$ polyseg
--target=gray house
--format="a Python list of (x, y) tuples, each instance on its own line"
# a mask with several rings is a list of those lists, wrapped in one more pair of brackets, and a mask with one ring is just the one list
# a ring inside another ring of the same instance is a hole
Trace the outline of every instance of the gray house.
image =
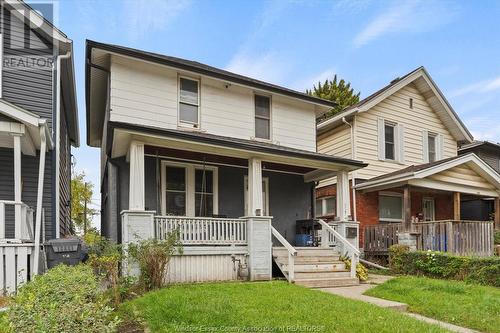
[[(476, 141), (462, 146), (458, 149), (458, 155), (463, 155), (473, 153), (475, 154), (493, 168), (496, 172), (500, 174), (500, 144), (487, 141)], [(491, 198), (476, 199), (472, 198), (464, 198), (464, 200), (461, 211), (462, 216), (468, 219), (475, 220), (490, 220), (494, 212), (500, 211), (500, 202)], [(500, 225), (496, 225), (496, 229), (500, 229)]]
[[(253, 280), (271, 279), (273, 260), (288, 279), (304, 285), (329, 286), (356, 282), (354, 271), (348, 272), (339, 260), (340, 251), (348, 253), (357, 261), (357, 223), (351, 220), (349, 200), (348, 172), (366, 166), (362, 162), (316, 152), (316, 118), (331, 109), (335, 104), (329, 101), (196, 62), (110, 44), (87, 41), (86, 60), (87, 144), (101, 149), (102, 200), (101, 233), (126, 245), (137, 238), (163, 238), (174, 229), (180, 229), (185, 255), (172, 258), (169, 276), (170, 281), (181, 282), (232, 280), (246, 276)], [(302, 247), (296, 236), (306, 233), (296, 229), (301, 221), (314, 218), (314, 190), (316, 182), (332, 176), (338, 176), (337, 207), (339, 219), (336, 224), (328, 225), (323, 221), (322, 249)], [(350, 242), (345, 238), (347, 225), (352, 229)], [(325, 261), (318, 265), (318, 254)], [(330, 243), (340, 245), (331, 248)]]
[(72, 41), (45, 18), (52, 14), (50, 7), (33, 8), (20, 1), (2, 2), (0, 41), (0, 55), (2, 66), (0, 72), (0, 290), (11, 292), (21, 283), (40, 271), (39, 260), (39, 241), (71, 235), (70, 203), (71, 147), (79, 145)]

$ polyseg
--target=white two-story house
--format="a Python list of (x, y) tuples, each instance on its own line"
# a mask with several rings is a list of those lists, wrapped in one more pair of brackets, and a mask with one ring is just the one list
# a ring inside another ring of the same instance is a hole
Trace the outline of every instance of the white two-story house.
[[(179, 228), (185, 249), (182, 257), (173, 258), (169, 277), (171, 281), (231, 280), (245, 275), (244, 270), (248, 267), (249, 279), (271, 279), (273, 256), (287, 278), (310, 286), (323, 280), (327, 274), (311, 276), (292, 263), (299, 250), (295, 247), (296, 221), (314, 218), (314, 187), (318, 181), (334, 176), (340, 179), (338, 191), (337, 210), (341, 212), (340, 222), (346, 222), (350, 214), (347, 174), (366, 165), (362, 162), (316, 152), (316, 118), (333, 107), (333, 103), (282, 87), (232, 73), (196, 62), (87, 40), (86, 60), (87, 144), (101, 149), (102, 191), (102, 234), (125, 244), (137, 238), (164, 237), (167, 232)], [(344, 228), (340, 226), (325, 226), (323, 230), (331, 235), (323, 238), (323, 245), (327, 247), (327, 238), (342, 245), (344, 251), (356, 256), (357, 248), (346, 242)], [(340, 271), (326, 277), (339, 282), (352, 283), (352, 273)], [(278, 247), (272, 253), (272, 234)], [(329, 248), (318, 251), (333, 251)]]

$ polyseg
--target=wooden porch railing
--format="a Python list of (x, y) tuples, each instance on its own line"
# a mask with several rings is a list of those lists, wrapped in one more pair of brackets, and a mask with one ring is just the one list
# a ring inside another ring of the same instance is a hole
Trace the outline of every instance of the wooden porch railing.
[[(12, 219), (15, 219), (14, 212), (16, 206), (21, 206), (21, 221), (14, 221), (14, 227), (15, 229), (19, 228), (19, 230), (14, 233), (20, 237), (18, 241), (22, 240), (25, 241), (34, 241), (34, 232), (33, 234), (34, 222), (33, 216), (34, 214), (34, 210), (24, 203), (15, 201), (5, 200), (0, 200), (0, 240), (6, 240), (6, 232), (7, 212), (6, 208), (10, 206), (12, 207)], [(16, 239), (15, 236), (12, 240)]]
[(168, 233), (178, 230), (180, 234), (180, 239), (183, 245), (247, 245), (247, 220), (243, 219), (214, 218), (204, 217), (163, 216), (155, 216), (154, 220), (155, 230), (155, 237), (159, 239), (165, 239)]
[[(492, 254), (493, 248), (493, 222), (485, 221), (467, 221), (445, 220), (443, 221), (417, 222), (412, 224), (412, 232), (417, 232), (417, 250), (426, 250), (448, 252), (461, 255), (488, 256)], [(365, 253), (373, 255), (382, 254), (387, 254), (390, 246), (398, 243), (398, 234), (403, 228), (402, 223), (391, 223), (366, 226), (364, 229), (364, 249)]]

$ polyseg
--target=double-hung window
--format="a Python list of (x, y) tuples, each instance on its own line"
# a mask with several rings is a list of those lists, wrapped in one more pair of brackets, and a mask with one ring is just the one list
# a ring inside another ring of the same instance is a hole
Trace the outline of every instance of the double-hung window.
[(435, 134), (431, 133), (429, 133), (428, 136), (428, 160), (429, 162), (433, 162), (437, 160), (436, 156), (437, 150), (437, 138)]
[(395, 125), (391, 123), (385, 122), (384, 126), (385, 142), (385, 159), (390, 160), (395, 160), (396, 158), (395, 143)]
[(379, 194), (379, 220), (382, 222), (402, 222), (403, 218), (403, 196), (399, 193), (389, 194)]
[(270, 97), (266, 96), (259, 95), (255, 95), (254, 99), (255, 105), (255, 136), (256, 138), (269, 140), (271, 137), (271, 101)]
[(330, 197), (325, 197), (316, 199), (315, 214), (316, 217), (329, 216), (335, 215), (336, 201), (336, 197), (334, 196), (328, 196)]
[(195, 127), (199, 127), (199, 81), (183, 77), (179, 77), (179, 122), (182, 125), (186, 125)]
[(186, 209), (186, 201), (187, 197), (186, 193), (187, 187), (186, 183), (187, 177), (186, 168), (182, 167), (170, 166), (166, 166), (165, 173), (165, 210), (168, 215), (185, 216), (187, 212)]
[(215, 213), (213, 211), (214, 193), (214, 188), (213, 184), (214, 178), (212, 170), (208, 170), (201, 168), (203, 169), (195, 169), (195, 216), (211, 216)]

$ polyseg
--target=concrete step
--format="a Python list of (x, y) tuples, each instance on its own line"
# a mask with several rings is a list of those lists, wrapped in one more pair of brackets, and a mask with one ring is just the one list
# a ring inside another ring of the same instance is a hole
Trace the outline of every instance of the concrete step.
[(295, 271), (294, 276), (295, 280), (317, 279), (327, 279), (346, 278), (350, 278), (350, 272), (348, 271), (343, 271), (321, 272), (299, 272)]
[(298, 279), (295, 280), (295, 284), (300, 285), (311, 288), (326, 288), (339, 287), (359, 285), (359, 281), (357, 278), (342, 277), (338, 278), (320, 278)]
[[(297, 251), (296, 257), (307, 257), (312, 256), (316, 257), (329, 256), (335, 255), (337, 256), (340, 254), (331, 248), (304, 247), (306, 248), (295, 248)], [(274, 247), (273, 250), (273, 256), (288, 256), (288, 251), (286, 248), (282, 247)]]
[[(344, 263), (340, 261), (338, 256), (327, 256), (321, 257), (295, 257), (293, 262), (297, 265), (298, 264), (329, 264)], [(278, 257), (274, 257), (275, 261), (283, 264), (287, 264), (288, 262), (288, 256), (276, 256)]]
[[(316, 272), (314, 271), (322, 272), (341, 271), (345, 270), (345, 264), (342, 262), (333, 262), (331, 263), (311, 263), (299, 264), (295, 263), (294, 267), (296, 272)], [(288, 271), (288, 263), (287, 261), (283, 263), (281, 267), (283, 271)]]

